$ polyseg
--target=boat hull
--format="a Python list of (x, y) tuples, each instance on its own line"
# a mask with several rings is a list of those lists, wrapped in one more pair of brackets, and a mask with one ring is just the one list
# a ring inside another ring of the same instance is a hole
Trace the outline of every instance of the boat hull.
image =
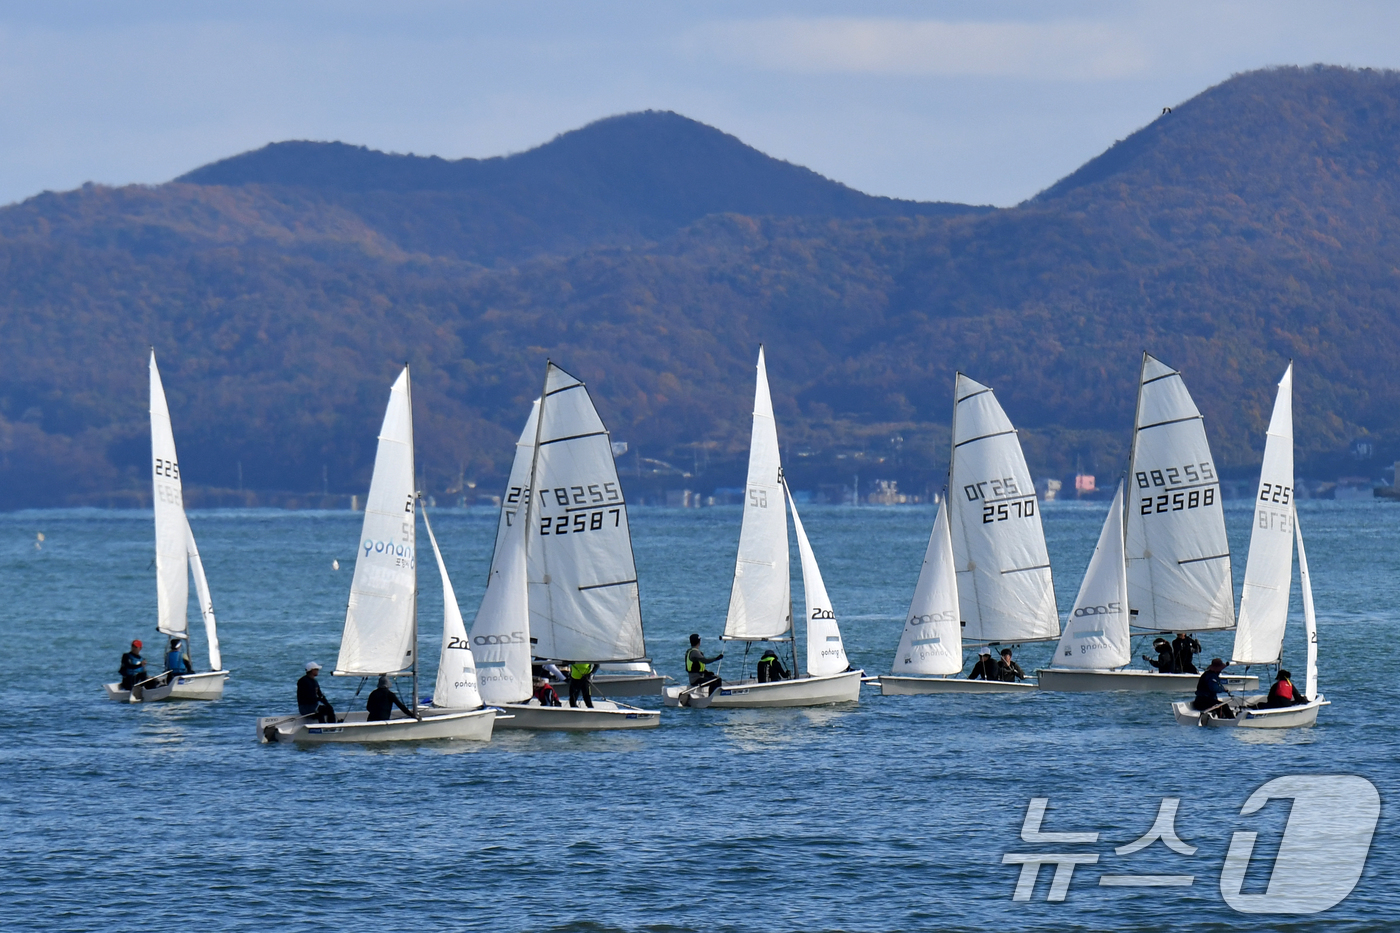
[[(707, 697), (697, 698), (685, 704), (699, 708), (706, 704), (713, 708), (759, 708), (820, 706), (859, 701), (862, 671), (846, 671), (838, 674), (762, 683), (756, 681), (727, 684)], [(668, 697), (674, 690), (679, 700), (680, 694), (689, 692), (687, 688), (671, 687), (665, 690)]]
[[(1064, 692), (1089, 692), (1112, 691), (1193, 693), (1200, 674), (1164, 674), (1153, 671), (1135, 670), (1084, 670), (1057, 668), (1036, 670), (1041, 690)], [(1258, 689), (1258, 677), (1254, 675), (1222, 675), (1221, 680), (1230, 690), (1247, 690)]]
[(601, 699), (594, 699), (594, 708), (561, 706), (557, 707), (546, 707), (535, 704), (502, 704), (501, 709), (511, 717), (500, 722), (500, 728), (508, 729), (567, 731), (584, 731), (655, 728), (660, 724), (661, 711), (642, 709)]
[(405, 716), (396, 710), (391, 720), (369, 722), (365, 712), (347, 714), (335, 724), (320, 724), (311, 716), (288, 716), (260, 717), (257, 722), (259, 742), (290, 742), (302, 744), (352, 743), (373, 744), (389, 742), (451, 739), (475, 741), (490, 741), (497, 714), (494, 707), (476, 710), (424, 710), (421, 720)]
[(1023, 693), (1037, 691), (1037, 684), (1029, 682), (1010, 682), (975, 680), (953, 677), (932, 677), (881, 675), (878, 679), (882, 695), (889, 696), (943, 694), (952, 693)]
[(1320, 708), (1331, 703), (1321, 696), (1306, 704), (1277, 708), (1261, 708), (1266, 696), (1245, 698), (1242, 704), (1231, 704), (1237, 715), (1232, 719), (1224, 719), (1193, 709), (1190, 701), (1179, 701), (1172, 704), (1174, 717), (1178, 724), (1189, 726), (1205, 726), (1215, 728), (1275, 729), (1305, 727), (1315, 725)]
[[(595, 673), (591, 679), (594, 694), (609, 697), (628, 697), (657, 696), (661, 694), (665, 678), (659, 674), (630, 675), (626, 674), (601, 674)], [(567, 697), (567, 684), (565, 684), (561, 696)]]
[(134, 691), (121, 689), (120, 682), (103, 684), (108, 699), (122, 703), (158, 702), (168, 700), (198, 700), (211, 701), (221, 699), (229, 673), (226, 669), (179, 676), (170, 683), (157, 686), (143, 687)]

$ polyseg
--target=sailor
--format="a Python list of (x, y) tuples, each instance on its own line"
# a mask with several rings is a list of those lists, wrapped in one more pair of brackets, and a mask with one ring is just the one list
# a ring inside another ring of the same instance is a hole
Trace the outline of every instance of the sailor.
[(388, 675), (380, 675), (377, 687), (368, 697), (366, 705), (369, 721), (388, 721), (392, 715), (393, 707), (396, 706), (407, 715), (418, 719), (422, 718), (406, 707), (398, 696), (392, 689)]
[(597, 666), (587, 662), (573, 662), (568, 665), (569, 701), (570, 708), (577, 708), (577, 701), (581, 696), (587, 708), (592, 709), (593, 705), (591, 697), (591, 677)]
[(1174, 659), (1175, 673), (1199, 673), (1194, 663), (1194, 655), (1203, 651), (1199, 641), (1188, 633), (1183, 632), (1178, 634), (1171, 644)]
[(1166, 674), (1177, 673), (1175, 657), (1172, 650), (1172, 645), (1163, 638), (1159, 637), (1153, 640), (1153, 647), (1158, 653), (1158, 657), (1154, 659), (1146, 655), (1142, 657), (1146, 661), (1160, 673)]
[(713, 684), (710, 690), (711, 693), (720, 686), (721, 680), (717, 674), (707, 671), (706, 665), (718, 661), (724, 657), (723, 653), (706, 658), (700, 648), (701, 638), (697, 633), (692, 633), (689, 637), (690, 647), (685, 656), (685, 667), (688, 675), (690, 687), (694, 687), (705, 684)]
[(1000, 653), (1001, 657), (998, 667), (998, 675), (1000, 680), (1006, 682), (1013, 682), (1025, 680), (1025, 673), (1012, 658), (1013, 650), (1008, 647), (1002, 649)]
[(194, 673), (191, 660), (180, 638), (171, 638), (165, 657), (165, 669), (175, 676)]
[(541, 707), (558, 707), (562, 705), (557, 693), (547, 678), (538, 676), (533, 678), (534, 691), (533, 695)]
[(759, 683), (764, 683), (781, 680), (788, 679), (790, 674), (781, 662), (775, 651), (771, 648), (766, 648), (757, 663), (756, 672)]
[(1291, 673), (1284, 669), (1279, 669), (1264, 706), (1268, 708), (1279, 708), (1302, 704), (1309, 702), (1306, 696), (1302, 695), (1291, 681)]
[(980, 679), (992, 681), (1001, 680), (999, 663), (992, 659), (990, 649), (984, 645), (979, 651), (979, 658), (969, 675), (968, 679)]
[(1220, 676), (1227, 664), (1219, 657), (1213, 659), (1205, 672), (1201, 674), (1196, 687), (1196, 694), (1191, 707), (1201, 711), (1211, 711), (1219, 718), (1234, 718), (1234, 712), (1219, 699), (1220, 695), (1232, 696), (1223, 683)]
[(306, 673), (298, 681), (296, 685), (298, 711), (300, 716), (315, 715), (318, 723), (334, 723), (336, 719), (335, 712), (319, 686), (318, 677), (321, 666), (317, 661), (308, 661), (305, 666)]
[(129, 691), (136, 684), (146, 679), (145, 662), (141, 655), (141, 651), (143, 643), (139, 640), (133, 640), (129, 651), (122, 655), (119, 673), (121, 677), (120, 689)]

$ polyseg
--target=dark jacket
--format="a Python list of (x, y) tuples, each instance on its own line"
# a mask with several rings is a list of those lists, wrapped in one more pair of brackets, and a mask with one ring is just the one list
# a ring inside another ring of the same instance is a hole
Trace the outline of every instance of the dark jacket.
[(760, 683), (770, 682), (789, 678), (789, 673), (776, 654), (769, 652), (759, 659), (756, 669), (757, 678)]
[(320, 687), (317, 679), (308, 672), (296, 683), (297, 701), (299, 714), (304, 715), (315, 713), (321, 703), (329, 705)]
[(119, 674), (123, 677), (144, 678), (145, 674), (145, 662), (139, 652), (129, 651), (122, 655)]
[(369, 721), (385, 721), (391, 718), (392, 710), (395, 705), (407, 715), (412, 716), (413, 714), (402, 702), (394, 691), (387, 687), (377, 687), (368, 697), (366, 705)]
[(1168, 674), (1177, 672), (1175, 658), (1169, 645), (1159, 651), (1157, 659), (1147, 658), (1148, 663), (1151, 665), (1160, 673)]
[(1196, 702), (1201, 703), (1215, 703), (1220, 695), (1229, 693), (1221, 680), (1220, 673), (1208, 669), (1199, 677), (1196, 688)]
[[(1276, 680), (1270, 689), (1267, 700), (1265, 705), (1270, 708), (1285, 707), (1293, 705), (1305, 704), (1309, 702), (1306, 696), (1289, 680), (1280, 681)], [(1287, 684), (1287, 690), (1282, 689), (1283, 684)], [(1290, 696), (1285, 696), (1286, 692)]]
[(1178, 635), (1171, 644), (1176, 673), (1197, 673), (1194, 663), (1194, 654), (1201, 652), (1202, 648), (1198, 640), (1189, 635)]
[(996, 681), (1001, 679), (1000, 670), (1000, 662), (988, 656), (980, 656), (978, 660), (967, 679), (982, 679)]
[(1025, 673), (1020, 667), (1018, 663), (1013, 660), (1009, 662), (1003, 661), (998, 661), (998, 679), (1005, 682), (1013, 682), (1025, 679)]

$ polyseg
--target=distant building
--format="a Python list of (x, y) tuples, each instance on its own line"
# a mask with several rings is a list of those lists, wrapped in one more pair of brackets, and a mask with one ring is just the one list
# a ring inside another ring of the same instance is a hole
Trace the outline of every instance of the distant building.
[(1051, 478), (1044, 478), (1035, 482), (1036, 490), (1042, 501), (1054, 501), (1063, 486), (1062, 480)]
[(1096, 491), (1096, 479), (1095, 475), (1079, 473), (1075, 477), (1075, 489), (1077, 494), (1082, 495)]

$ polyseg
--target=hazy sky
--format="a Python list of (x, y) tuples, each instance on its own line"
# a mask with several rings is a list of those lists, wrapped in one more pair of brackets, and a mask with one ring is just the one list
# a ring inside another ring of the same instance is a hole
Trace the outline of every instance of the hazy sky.
[(161, 182), (206, 162), (282, 139), (339, 140), (394, 151), (457, 157), (494, 155), (528, 148), (602, 116), (647, 108), (674, 110), (730, 132), (758, 148), (874, 194), (1008, 205), (1030, 196), (1178, 102), (1240, 71), (1276, 64), (1326, 63), (1400, 68), (1400, 2), (1325, 2), (996, 2), (707, 2), (392, 2), (80, 2), (0, 2), (0, 203), (83, 183)]

